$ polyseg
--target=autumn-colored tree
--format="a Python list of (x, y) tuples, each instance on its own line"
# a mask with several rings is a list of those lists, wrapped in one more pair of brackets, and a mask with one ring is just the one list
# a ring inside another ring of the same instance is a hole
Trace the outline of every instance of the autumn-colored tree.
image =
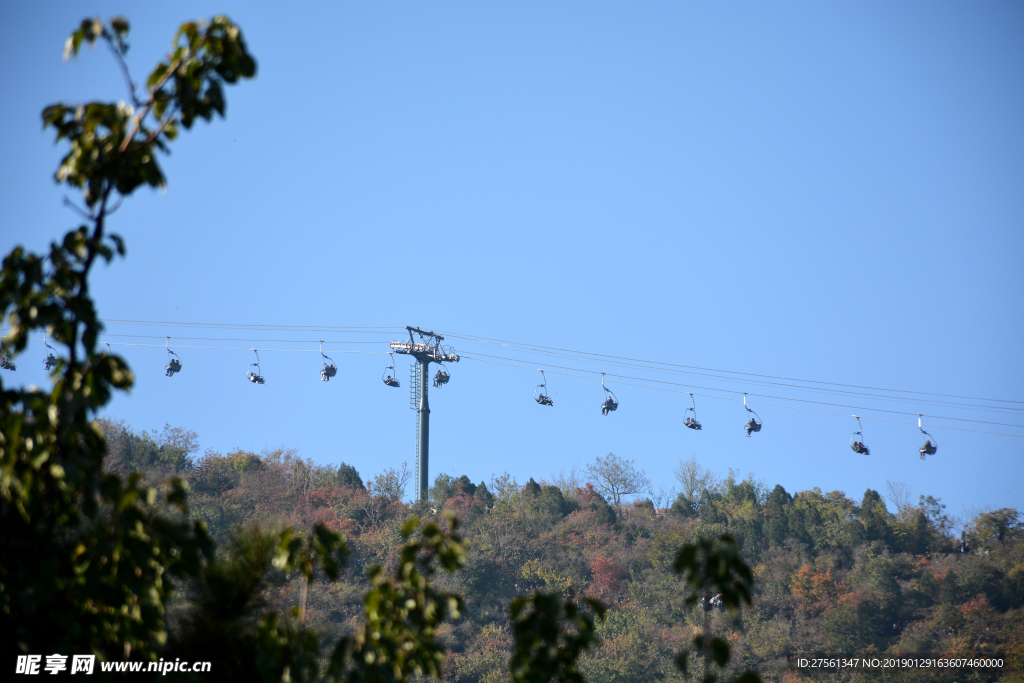
[(804, 605), (805, 609), (822, 610), (834, 606), (843, 586), (833, 578), (831, 569), (827, 569), (823, 572), (805, 563), (793, 577), (791, 584), (791, 590), (794, 596), (801, 600)]
[(596, 557), (590, 561), (589, 565), (592, 579), (591, 590), (595, 596), (605, 599), (614, 599), (619, 593), (622, 587), (622, 582), (625, 575), (625, 569), (618, 563), (613, 561), (606, 557)]

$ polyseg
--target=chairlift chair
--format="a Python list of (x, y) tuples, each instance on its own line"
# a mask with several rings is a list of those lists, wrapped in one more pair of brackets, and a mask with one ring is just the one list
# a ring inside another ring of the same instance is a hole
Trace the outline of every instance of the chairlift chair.
[(852, 416), (857, 419), (858, 425), (858, 430), (851, 435), (851, 441), (850, 446), (853, 451), (859, 454), (870, 455), (870, 450), (863, 442), (862, 426), (859, 417), (855, 415)]
[[(256, 355), (256, 362), (250, 364), (247, 375), (248, 380), (253, 383), (261, 385), (265, 384), (265, 378), (259, 374), (261, 370), (259, 361), (258, 352), (256, 349), (252, 349)], [(257, 368), (255, 372), (253, 371), (253, 367)]]
[[(58, 362), (58, 358), (52, 353), (48, 352), (44, 360), (44, 367), (47, 371), (56, 366)], [(46, 334), (44, 331), (44, 343), (47, 349), (51, 351), (57, 351), (51, 346), (50, 346), (46, 340)]]
[(932, 435), (923, 429), (921, 422), (922, 414), (918, 414), (918, 426), (925, 438), (923, 445), (919, 449), (919, 455), (922, 460), (926, 459), (926, 455), (934, 455), (937, 451), (937, 443)]
[(0, 369), (3, 369), (12, 371), (16, 371), (17, 368), (15, 363), (11, 359), (7, 357), (0, 357)]
[(744, 392), (743, 397), (744, 408), (751, 416), (751, 417), (745, 426), (746, 436), (750, 437), (752, 433), (759, 432), (762, 426), (762, 422), (756, 412), (749, 408), (746, 401), (746, 392)]
[(607, 415), (611, 412), (617, 410), (618, 404), (617, 398), (613, 392), (605, 386), (604, 378), (606, 374), (602, 372), (602, 388), (605, 393), (605, 399), (602, 405), (602, 415)]
[[(167, 377), (171, 377), (176, 373), (181, 371), (182, 365), (180, 358), (175, 352), (169, 349), (169, 342), (170, 336), (168, 336), (165, 344), (168, 355), (168, 363), (165, 369)], [(108, 346), (108, 352), (109, 350), (109, 344)]]
[[(692, 392), (686, 392), (690, 395), (693, 406), (684, 411), (684, 425), (689, 428), (696, 430), (701, 430), (703, 425), (696, 419), (695, 404)], [(685, 414), (690, 412), (693, 413), (691, 417)]]
[(443, 365), (439, 363), (439, 368), (435, 374), (433, 384), (434, 388), (440, 388), (449, 382), (450, 378), (449, 373), (445, 370)]
[(337, 374), (337, 368), (332, 359), (323, 353), (322, 348), (323, 340), (320, 340), (320, 352), (324, 361), (323, 367), (320, 373), (322, 381), (327, 382)]
[(546, 379), (543, 370), (538, 369), (542, 375), (542, 383), (535, 388), (534, 400), (539, 404), (545, 406), (553, 406), (553, 402), (551, 398), (544, 393), (547, 390), (546, 385)]
[[(400, 388), (400, 382), (395, 376), (395, 366), (393, 353), (390, 353), (392, 364), (384, 369), (382, 376), (382, 380), (388, 387)], [(392, 370), (390, 374), (387, 373), (388, 370)]]

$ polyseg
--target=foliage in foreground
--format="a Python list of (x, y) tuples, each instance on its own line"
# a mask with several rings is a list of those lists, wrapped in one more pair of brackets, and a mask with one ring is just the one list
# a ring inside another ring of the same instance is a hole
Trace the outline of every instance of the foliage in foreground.
[[(89, 293), (88, 277), (97, 260), (108, 262), (125, 251), (121, 238), (106, 231), (106, 221), (121, 199), (142, 185), (159, 186), (165, 182), (156, 159), (181, 127), (225, 109), (220, 85), (254, 75), (255, 67), (237, 27), (221, 16), (210, 22), (184, 24), (175, 39), (175, 50), (151, 75), (143, 98), (130, 88), (133, 105), (93, 102), (75, 106), (56, 104), (43, 110), (43, 124), (71, 146), (55, 175), (56, 181), (81, 190), (86, 208), (76, 208), (85, 221), (42, 257), (17, 247), (4, 258), (0, 284), (0, 314), (12, 329), (0, 348), (3, 357), (15, 356), (26, 348), (31, 332), (44, 329), (65, 352), (52, 369), (53, 391), (0, 386), (0, 540), (0, 632), (7, 634), (0, 648), (9, 662), (15, 653), (61, 651), (93, 652), (104, 658), (125, 656), (152, 657), (168, 637), (163, 612), (172, 590), (172, 579), (195, 575), (213, 548), (203, 524), (161, 512), (157, 497), (184, 513), (187, 492), (180, 480), (172, 480), (163, 492), (140, 486), (137, 473), (124, 478), (103, 471), (104, 438), (92, 417), (116, 390), (127, 390), (133, 375), (120, 357), (96, 353), (97, 337), (102, 329)], [(76, 55), (82, 43), (109, 45), (123, 67), (129, 23), (116, 18), (108, 24), (85, 20), (68, 42), (67, 55)]]

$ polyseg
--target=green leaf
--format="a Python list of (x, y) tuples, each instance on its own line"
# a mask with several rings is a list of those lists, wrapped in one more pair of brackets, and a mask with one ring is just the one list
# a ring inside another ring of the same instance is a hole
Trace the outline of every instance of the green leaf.
[(118, 16), (110, 19), (110, 24), (116, 35), (123, 37), (127, 35), (129, 31), (129, 22), (124, 17)]

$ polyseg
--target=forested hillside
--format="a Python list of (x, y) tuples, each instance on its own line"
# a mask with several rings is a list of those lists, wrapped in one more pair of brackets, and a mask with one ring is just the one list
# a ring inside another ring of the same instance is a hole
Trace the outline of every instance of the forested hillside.
[[(567, 597), (596, 597), (609, 606), (607, 619), (599, 624), (600, 647), (583, 657), (582, 671), (591, 682), (683, 680), (674, 659), (710, 615), (712, 628), (734, 646), (729, 672), (756, 669), (765, 681), (858, 680), (857, 675), (799, 672), (786, 662), (791, 653), (894, 653), (955, 657), (1003, 656), (1006, 664), (1000, 673), (974, 670), (867, 672), (859, 680), (946, 681), (1024, 680), (1024, 528), (1016, 509), (989, 510), (966, 520), (950, 519), (940, 501), (924, 495), (912, 501), (907, 488), (894, 483), (884, 497), (871, 489), (854, 498), (841, 491), (787, 491), (783, 486), (729, 473), (722, 479), (692, 460), (677, 467), (679, 494), (661, 509), (642, 494), (634, 502), (614, 504), (625, 493), (597, 475), (610, 463), (644, 479), (628, 462), (609, 455), (584, 472), (533, 478), (524, 483), (503, 475), (475, 484), (466, 476), (437, 475), (429, 503), (403, 503), (408, 473), (404, 466), (364, 479), (352, 466), (318, 464), (289, 451), (198, 454), (198, 436), (183, 429), (167, 429), (161, 434), (135, 433), (122, 423), (101, 421), (110, 445), (105, 467), (122, 474), (143, 470), (151, 483), (180, 475), (189, 485), (189, 516), (205, 521), (216, 540), (227, 541), (235, 530), (252, 524), (307, 529), (318, 523), (346, 534), (353, 555), (339, 581), (311, 585), (303, 596), (300, 577), (281, 574), (267, 598), (268, 608), (283, 609), (305, 603), (305, 622), (331, 641), (355, 630), (362, 613), (370, 566), (392, 567), (401, 548), (400, 525), (414, 514), (432, 518), (449, 509), (458, 516), (469, 550), (465, 569), (436, 577), (436, 588), (464, 596), (464, 617), (440, 629), (449, 654), (443, 669), (445, 681), (507, 681), (512, 645), (508, 608), (514, 597), (539, 589), (559, 591)], [(683, 544), (723, 534), (734, 535), (756, 579), (753, 603), (738, 622), (714, 605), (689, 605), (672, 563)]]

